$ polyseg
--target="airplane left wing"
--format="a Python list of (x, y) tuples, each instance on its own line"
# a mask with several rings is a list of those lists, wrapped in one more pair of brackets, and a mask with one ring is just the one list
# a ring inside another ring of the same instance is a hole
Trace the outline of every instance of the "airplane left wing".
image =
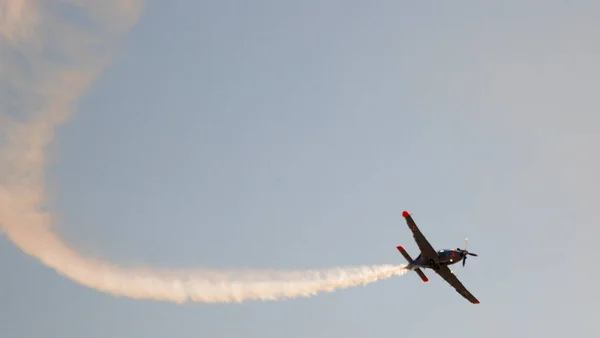
[(412, 232), (415, 240), (423, 256), (428, 259), (433, 259), (437, 260), (438, 254), (421, 232), (414, 221), (411, 215), (407, 211), (403, 211), (402, 215), (405, 219), (409, 228)]
[(475, 304), (480, 304), (479, 300), (472, 295), (451, 271), (448, 266), (441, 266), (437, 271), (433, 270), (451, 285), (451, 286), (455, 288), (457, 292), (472, 303)]

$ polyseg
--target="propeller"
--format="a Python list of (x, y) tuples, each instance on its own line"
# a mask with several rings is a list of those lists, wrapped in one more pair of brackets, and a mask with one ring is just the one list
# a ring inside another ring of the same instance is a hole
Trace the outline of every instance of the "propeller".
[(466, 261), (468, 255), (475, 256), (477, 257), (478, 255), (474, 253), (471, 253), (467, 251), (468, 238), (466, 238), (465, 243), (465, 247), (461, 252), (462, 257), (463, 255), (462, 264), (464, 268)]

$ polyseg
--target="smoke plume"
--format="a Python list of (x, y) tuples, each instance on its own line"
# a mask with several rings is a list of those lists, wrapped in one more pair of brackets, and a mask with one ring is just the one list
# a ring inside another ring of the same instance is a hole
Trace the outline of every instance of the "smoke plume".
[(143, 4), (136, 0), (45, 1), (29, 0), (0, 0), (0, 227), (9, 239), (24, 252), (73, 281), (103, 292), (132, 298), (179, 302), (238, 302), (246, 300), (273, 300), (313, 295), (321, 291), (329, 291), (368, 283), (406, 273), (402, 266), (383, 265), (303, 271), (258, 271), (170, 270), (127, 268), (87, 257), (68, 246), (52, 230), (52, 215), (44, 209), (45, 194), (44, 169), (47, 159), (46, 147), (52, 140), (55, 128), (68, 120), (77, 101), (114, 57), (123, 36), (138, 19)]

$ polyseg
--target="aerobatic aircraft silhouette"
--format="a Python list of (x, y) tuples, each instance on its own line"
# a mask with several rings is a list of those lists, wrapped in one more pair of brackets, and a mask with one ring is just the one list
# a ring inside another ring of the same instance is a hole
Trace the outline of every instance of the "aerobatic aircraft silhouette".
[(397, 247), (398, 250), (409, 263), (405, 268), (410, 270), (415, 271), (425, 283), (428, 279), (421, 269), (431, 269), (435, 272), (456, 289), (456, 291), (473, 304), (480, 304), (479, 300), (472, 295), (457, 278), (448, 266), (461, 261), (464, 267), (468, 255), (473, 256), (479, 256), (466, 250), (467, 242), (466, 240), (464, 249), (457, 248), (453, 250), (451, 249), (444, 249), (436, 252), (418, 228), (412, 217), (407, 211), (403, 211), (402, 215), (405, 219), (421, 252), (416, 259), (412, 259), (402, 246)]

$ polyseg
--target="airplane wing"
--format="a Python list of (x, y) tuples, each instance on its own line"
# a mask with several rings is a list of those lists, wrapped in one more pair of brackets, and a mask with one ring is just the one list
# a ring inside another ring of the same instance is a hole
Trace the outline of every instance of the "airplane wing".
[(437, 253), (421, 232), (412, 218), (412, 217), (407, 211), (403, 211), (402, 215), (405, 219), (409, 228), (412, 232), (415, 240), (420, 250), (423, 257), (430, 259), (439, 257)]
[(455, 288), (457, 292), (472, 303), (475, 304), (480, 304), (479, 300), (472, 295), (451, 271), (448, 266), (442, 266), (435, 272), (439, 275), (451, 285), (451, 286)]

